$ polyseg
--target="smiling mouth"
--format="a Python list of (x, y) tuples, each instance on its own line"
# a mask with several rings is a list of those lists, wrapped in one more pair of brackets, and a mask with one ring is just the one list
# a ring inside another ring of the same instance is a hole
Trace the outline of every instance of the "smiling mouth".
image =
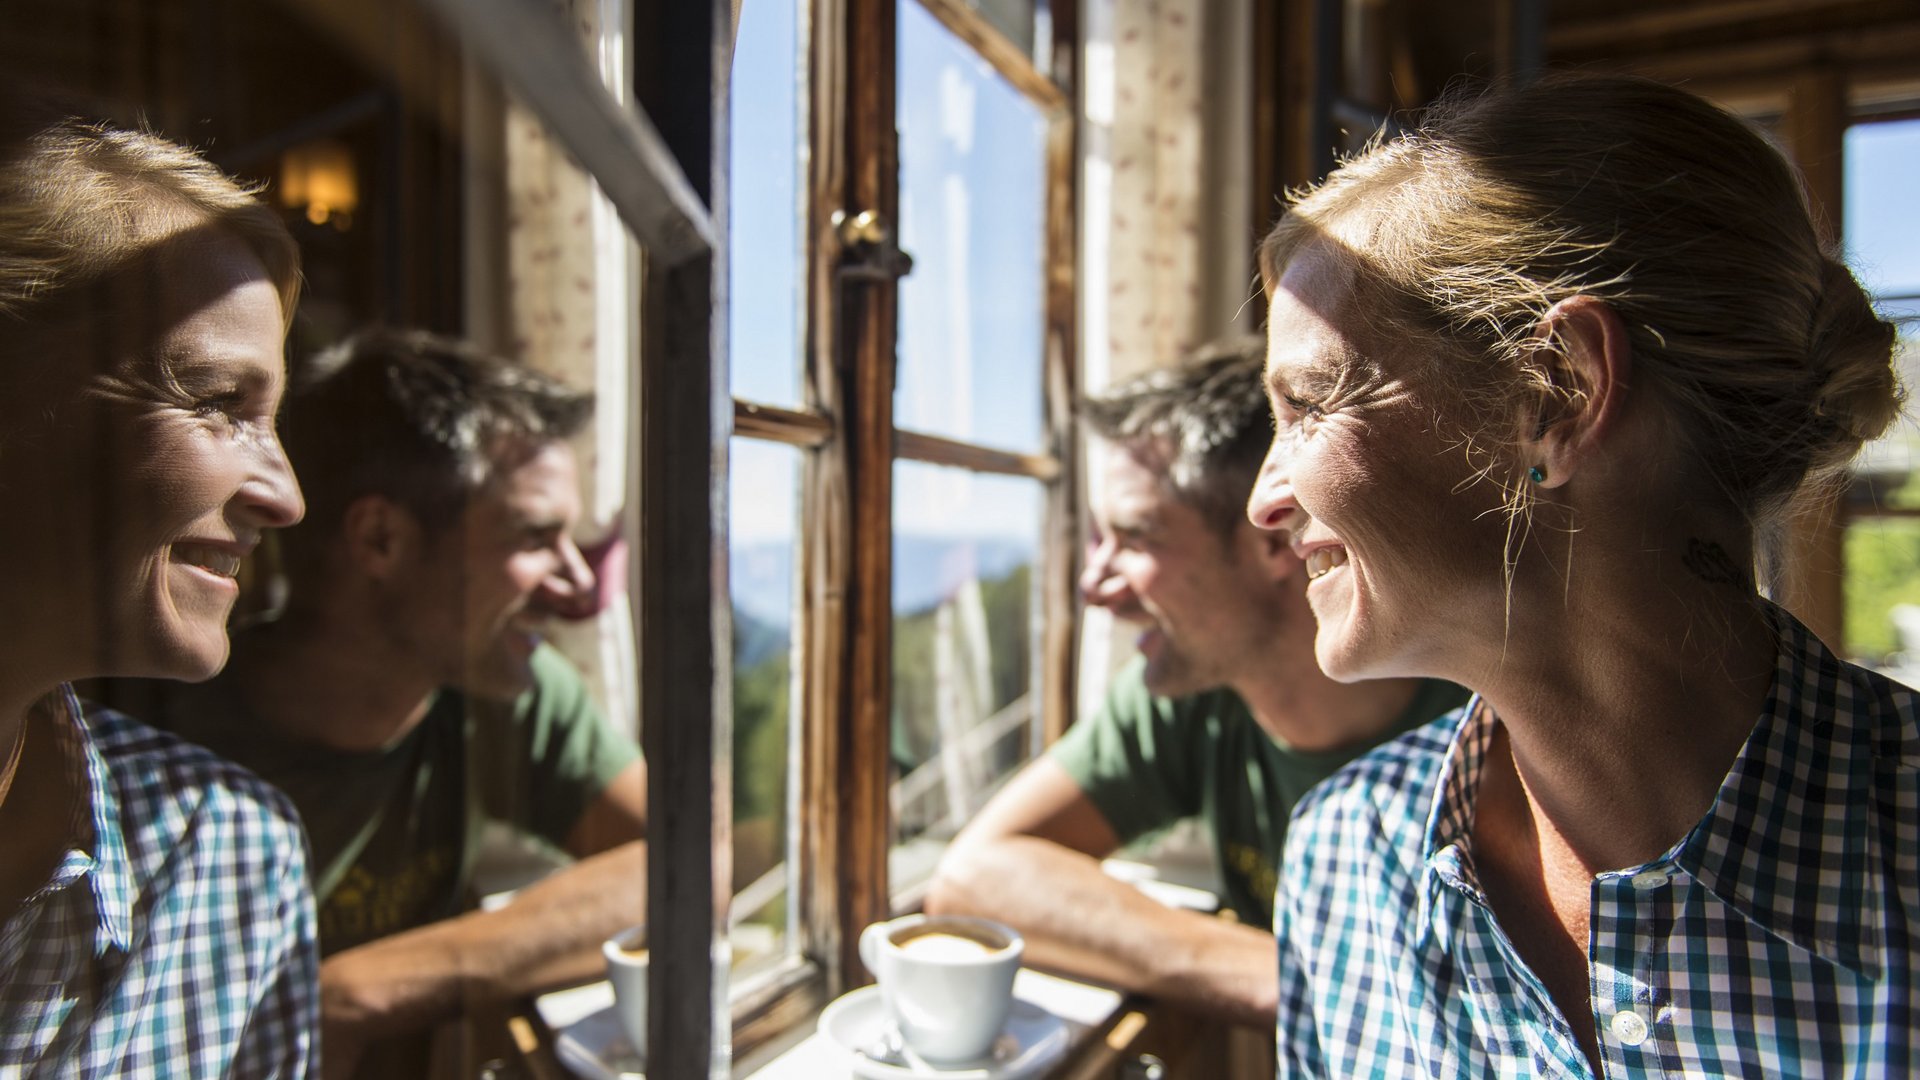
[(172, 550), (176, 559), (221, 577), (230, 578), (236, 577), (243, 560), (241, 555), (209, 546), (196, 544), (176, 544)]
[(1325, 547), (1309, 552), (1303, 560), (1308, 580), (1312, 581), (1324, 576), (1337, 567), (1344, 565), (1349, 561), (1344, 547)]

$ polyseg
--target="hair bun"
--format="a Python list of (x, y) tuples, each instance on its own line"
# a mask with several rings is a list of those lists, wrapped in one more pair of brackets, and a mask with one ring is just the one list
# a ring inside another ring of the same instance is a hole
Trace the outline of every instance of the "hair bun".
[(1838, 260), (1824, 258), (1820, 286), (1809, 341), (1809, 362), (1818, 383), (1812, 398), (1813, 414), (1830, 424), (1853, 446), (1834, 447), (1842, 458), (1850, 458), (1859, 445), (1883, 434), (1900, 413), (1904, 397), (1891, 361), (1896, 334), (1893, 325), (1878, 316), (1851, 271)]

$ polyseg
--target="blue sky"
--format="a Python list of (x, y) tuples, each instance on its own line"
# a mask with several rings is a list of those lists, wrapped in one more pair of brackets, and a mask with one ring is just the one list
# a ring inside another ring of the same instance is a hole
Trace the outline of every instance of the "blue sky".
[[(896, 422), (900, 427), (1013, 449), (1041, 450), (1045, 125), (1037, 110), (912, 1), (901, 3), (898, 100), (901, 149), (901, 246), (916, 258), (913, 272), (901, 282)], [(733, 391), (742, 398), (786, 406), (800, 405), (802, 263), (799, 236), (802, 174), (799, 0), (746, 0), (735, 48), (731, 112), (730, 337)], [(904, 531), (947, 536), (1000, 537), (1029, 535), (1038, 521), (1030, 493), (1007, 487), (1036, 484), (944, 470), (906, 471), (896, 489), (896, 517)], [(736, 442), (732, 529), (743, 544), (791, 536), (797, 503), (790, 455), (744, 451)]]
[(1844, 229), (1848, 261), (1865, 285), (1876, 294), (1920, 294), (1920, 120), (1855, 125), (1847, 132), (1846, 145)]

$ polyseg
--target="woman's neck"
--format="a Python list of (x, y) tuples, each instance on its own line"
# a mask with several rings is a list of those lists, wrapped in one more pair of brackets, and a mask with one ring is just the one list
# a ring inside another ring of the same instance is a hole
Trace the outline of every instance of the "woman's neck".
[(1743, 569), (1751, 560), (1709, 540), (1693, 538), (1623, 558), (1587, 560), (1563, 597), (1556, 590), (1516, 613), (1507, 654), (1477, 685), (1503, 722), (1515, 770), (1538, 826), (1565, 839), (1570, 854), (1594, 871), (1635, 865), (1657, 856), (1681, 838), (1704, 815), (1754, 724), (1771, 684), (1778, 648), (1770, 622)]

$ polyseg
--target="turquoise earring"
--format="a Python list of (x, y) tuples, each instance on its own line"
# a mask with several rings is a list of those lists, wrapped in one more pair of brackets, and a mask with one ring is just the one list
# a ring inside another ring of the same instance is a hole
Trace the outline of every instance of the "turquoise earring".
[(1538, 465), (1530, 467), (1528, 474), (1532, 482), (1536, 484), (1544, 483), (1547, 475), (1543, 467)]

